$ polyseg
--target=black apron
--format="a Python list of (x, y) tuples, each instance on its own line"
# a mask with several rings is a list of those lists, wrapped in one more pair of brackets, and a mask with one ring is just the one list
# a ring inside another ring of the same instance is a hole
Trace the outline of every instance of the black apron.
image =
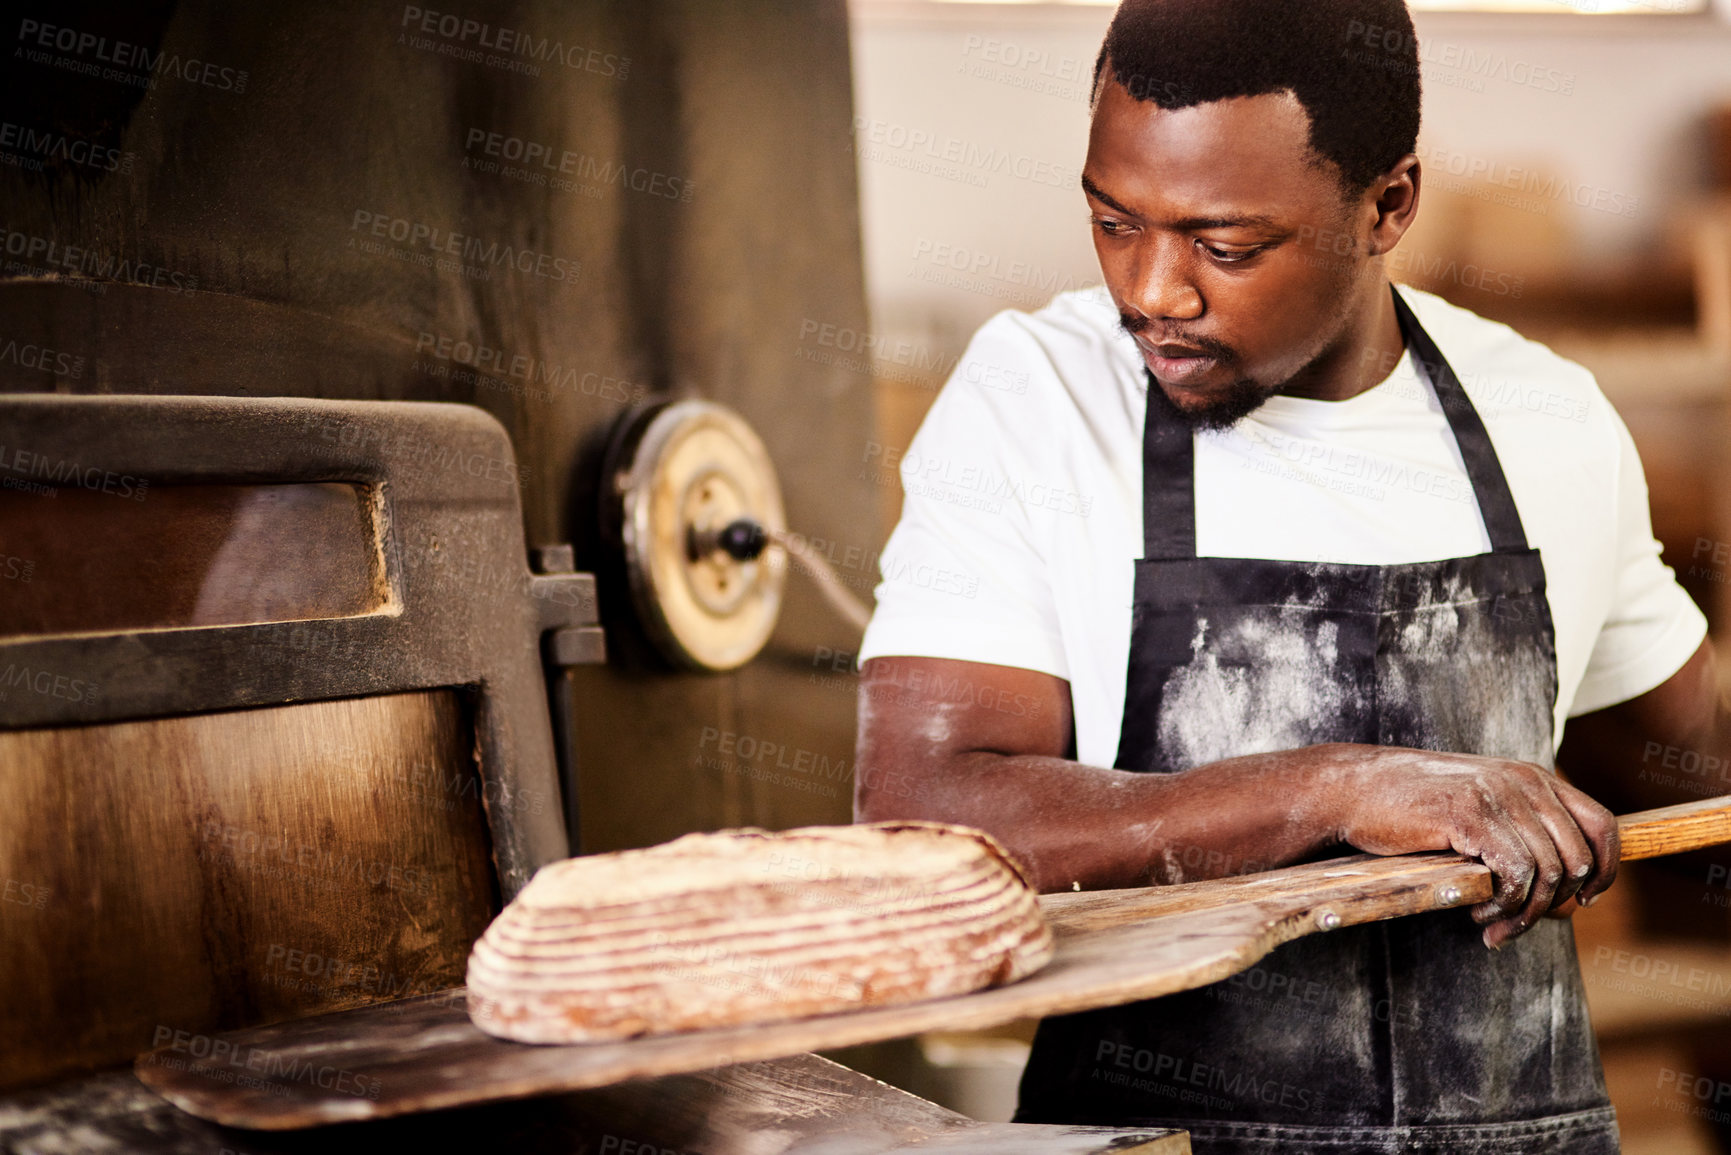
[[(1192, 992), (1042, 1022), (1023, 1081), (1017, 1121), (1185, 1127), (1197, 1155), (1381, 1155), (1390, 1152), (1599, 1155), (1620, 1149), (1587, 1010), (1570, 921), (1545, 919), (1500, 951), (1489, 951), (1465, 909), (1318, 933), (1281, 946), (1248, 972)], [(1500, 756), (1551, 766), (1556, 652), (1541, 557), (1530, 547), (1494, 447), (1456, 375), (1396, 291), (1395, 306), (1406, 342), (1440, 402), (1469, 476), (1493, 551), (1479, 556), (1386, 566), (1196, 557), (1193, 434), (1150, 406), (1144, 432), (1144, 559), (1136, 563), (1133, 624), (1118, 769), (1165, 774), (1233, 756), (1332, 742), (1368, 743)]]

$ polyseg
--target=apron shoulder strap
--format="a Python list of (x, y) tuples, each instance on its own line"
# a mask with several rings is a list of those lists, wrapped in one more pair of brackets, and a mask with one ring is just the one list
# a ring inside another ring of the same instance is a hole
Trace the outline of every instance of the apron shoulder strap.
[(1527, 537), (1504, 472), (1484, 424), (1455, 372), (1396, 288), (1392, 296), (1402, 334), (1412, 352), (1419, 372), (1429, 381), (1453, 433), (1475, 495), (1493, 552), (1523, 552), (1528, 549)]
[(1195, 452), (1192, 430), (1182, 422), (1163, 418), (1157, 411), (1156, 392), (1160, 387), (1150, 371), (1145, 370), (1149, 393), (1143, 440), (1144, 494), (1144, 559), (1178, 559), (1196, 557), (1196, 523), (1194, 493)]

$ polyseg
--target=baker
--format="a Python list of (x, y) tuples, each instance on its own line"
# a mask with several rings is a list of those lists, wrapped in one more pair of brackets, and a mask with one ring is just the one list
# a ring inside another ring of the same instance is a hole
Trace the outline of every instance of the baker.
[[(1043, 891), (1173, 884), (1337, 855), (1456, 849), (1491, 868), (1495, 896), (1480, 906), (1345, 929), (1287, 943), (1240, 981), (1042, 1023), (1022, 1085), (1019, 1121), (1184, 1126), (1198, 1153), (1603, 1152), (1619, 1149), (1567, 918), (1614, 881), (1618, 843), (1612, 811), (1691, 798), (1639, 793), (1642, 744), (1720, 750), (1724, 725), (1704, 619), (1658, 558), (1641, 467), (1628, 433), (1587, 372), (1507, 328), (1388, 279), (1421, 200), (1419, 60), (1411, 20), (1397, 0), (1125, 0), (1101, 48), (1083, 182), (1104, 289), (1064, 293), (1036, 313), (1002, 312), (980, 328), (903, 459), (904, 514), (883, 554), (877, 609), (864, 639), (856, 814), (862, 820), (922, 817), (982, 826), (1016, 850)], [(922, 566), (968, 578), (955, 586), (892, 580)], [(1562, 760), (1583, 790), (1553, 773), (1565, 721)]]

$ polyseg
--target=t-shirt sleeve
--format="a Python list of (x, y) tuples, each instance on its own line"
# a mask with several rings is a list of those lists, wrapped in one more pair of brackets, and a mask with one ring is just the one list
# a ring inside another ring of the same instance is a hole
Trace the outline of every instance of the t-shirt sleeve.
[(1680, 669), (1698, 648), (1708, 629), (1705, 617), (1660, 558), (1661, 547), (1652, 534), (1646, 481), (1636, 448), (1624, 422), (1612, 412), (1619, 447), (1615, 576), (1610, 610), (1594, 644), (1585, 673), (1569, 710), (1572, 717), (1624, 702), (1656, 688)]
[[(859, 661), (885, 656), (920, 656), (1019, 667), (1069, 678), (1046, 562), (1027, 509), (1017, 495), (1051, 471), (1040, 463), (1040, 445), (1051, 441), (1037, 435), (1041, 394), (1059, 387), (1049, 361), (1030, 337), (1001, 314), (978, 331), (905, 452), (886, 446), (871, 465), (882, 481), (899, 481), (904, 494), (901, 517), (881, 555), (875, 609), (862, 643)], [(1009, 389), (980, 385), (986, 380), (1025, 386)]]

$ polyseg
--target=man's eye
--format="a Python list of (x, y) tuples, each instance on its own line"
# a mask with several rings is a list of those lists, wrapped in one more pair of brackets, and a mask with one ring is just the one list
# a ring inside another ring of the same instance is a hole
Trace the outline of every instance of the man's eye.
[(1110, 219), (1094, 218), (1093, 223), (1096, 228), (1109, 235), (1119, 235), (1128, 230), (1122, 222)]
[(1260, 248), (1253, 248), (1241, 250), (1225, 249), (1199, 241), (1198, 243), (1209, 256), (1215, 260), (1224, 263), (1235, 263), (1253, 256), (1260, 252)]

